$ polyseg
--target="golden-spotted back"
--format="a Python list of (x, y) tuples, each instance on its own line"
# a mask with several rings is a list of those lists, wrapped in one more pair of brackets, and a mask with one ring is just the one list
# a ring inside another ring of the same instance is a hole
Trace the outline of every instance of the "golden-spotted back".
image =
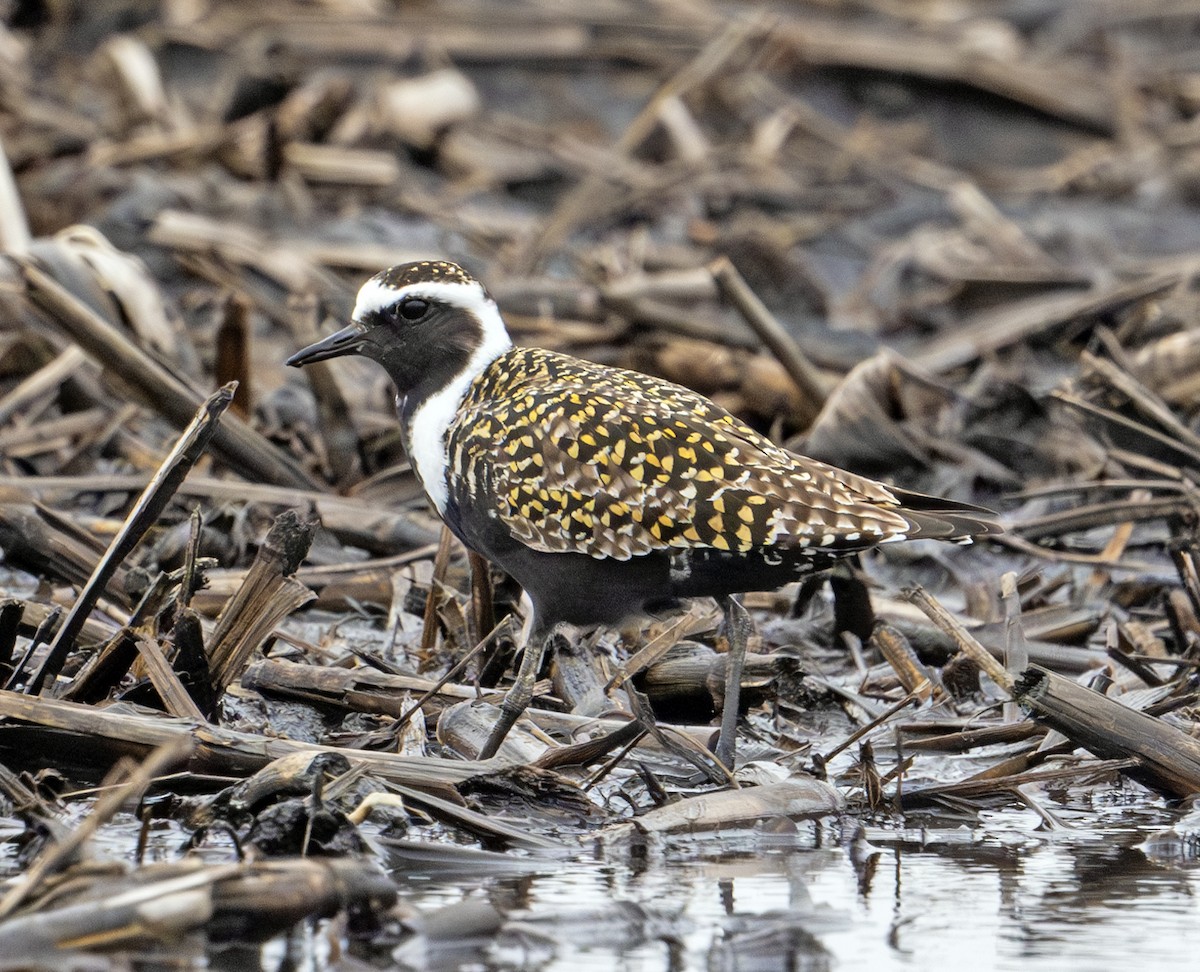
[(638, 373), (601, 366), (545, 350), (516, 348), (501, 356), (472, 383), (448, 433), (449, 467), (457, 472), (458, 504), (492, 510), (514, 537), (537, 551), (585, 553), (593, 557), (625, 560), (652, 552), (701, 548), (738, 553), (769, 547), (817, 557), (823, 552), (845, 553), (911, 534), (915, 526), (888, 487), (783, 450), (710, 401), (685, 388)]

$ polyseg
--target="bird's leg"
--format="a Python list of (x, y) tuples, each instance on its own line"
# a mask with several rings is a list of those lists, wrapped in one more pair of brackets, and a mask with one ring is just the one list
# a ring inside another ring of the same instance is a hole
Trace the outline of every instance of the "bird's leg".
[(532, 699), (534, 685), (544, 657), (546, 645), (552, 632), (536, 622), (531, 627), (524, 646), (522, 661), (515, 682), (506, 694), (500, 707), (499, 717), (486, 743), (479, 753), (479, 759), (488, 759), (494, 756), (519, 716), (524, 712)]
[(715, 753), (718, 760), (729, 770), (733, 771), (736, 752), (736, 734), (739, 709), (740, 687), (748, 641), (752, 631), (752, 620), (738, 597), (727, 595), (719, 599), (722, 607), (729, 645), (727, 654), (721, 726)]

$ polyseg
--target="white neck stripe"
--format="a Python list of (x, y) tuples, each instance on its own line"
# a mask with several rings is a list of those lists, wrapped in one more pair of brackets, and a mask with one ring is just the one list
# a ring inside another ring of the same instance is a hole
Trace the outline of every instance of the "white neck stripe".
[(450, 462), (446, 436), (470, 385), (493, 361), (513, 346), (496, 304), (478, 283), (458, 283), (435, 281), (413, 283), (400, 288), (390, 287), (373, 278), (365, 283), (359, 292), (353, 316), (353, 321), (362, 322), (363, 318), (407, 297), (418, 297), (457, 308), (470, 314), (480, 325), (479, 342), (464, 366), (443, 388), (428, 397), (416, 410), (406, 431), (410, 461), (428, 496), (439, 514), (445, 513), (449, 497), (447, 477)]

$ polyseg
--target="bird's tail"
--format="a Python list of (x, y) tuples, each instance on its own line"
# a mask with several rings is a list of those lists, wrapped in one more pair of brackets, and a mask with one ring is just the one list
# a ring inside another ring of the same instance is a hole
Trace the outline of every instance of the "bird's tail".
[(946, 541), (970, 542), (972, 538), (998, 535), (1004, 532), (993, 511), (974, 505), (909, 491), (895, 489), (891, 490), (902, 503), (901, 513), (914, 527), (907, 535), (907, 539), (936, 539)]

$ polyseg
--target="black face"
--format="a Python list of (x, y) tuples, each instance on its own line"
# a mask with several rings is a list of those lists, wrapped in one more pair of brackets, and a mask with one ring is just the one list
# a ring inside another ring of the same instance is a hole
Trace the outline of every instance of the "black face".
[[(292, 355), (286, 363), (296, 367), (349, 354), (359, 354), (378, 362), (386, 369), (402, 398), (417, 393), (421, 397), (443, 386), (464, 368), (472, 352), (482, 340), (482, 325), (474, 312), (444, 296), (416, 292), (397, 297), (391, 301), (368, 300), (377, 305), (366, 311), (359, 309), (353, 324)], [(380, 298), (379, 289), (391, 290), (385, 274), (370, 280), (360, 293), (359, 308), (367, 298)], [(476, 283), (453, 284), (462, 288), (463, 304), (486, 299)]]

